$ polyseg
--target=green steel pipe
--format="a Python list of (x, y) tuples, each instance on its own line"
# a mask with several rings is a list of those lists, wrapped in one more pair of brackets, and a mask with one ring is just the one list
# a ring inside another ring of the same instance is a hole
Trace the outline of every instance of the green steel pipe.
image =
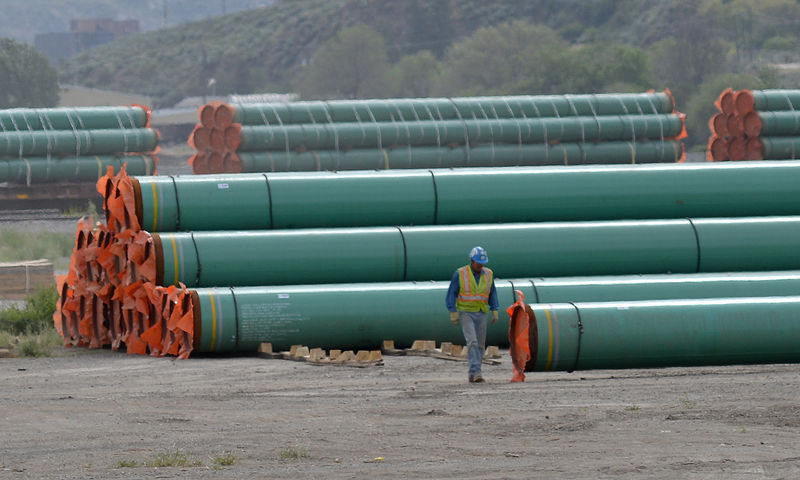
[(736, 105), (742, 114), (752, 111), (777, 111), (800, 110), (800, 90), (786, 90), (777, 89), (773, 90), (744, 90), (736, 93)]
[(115, 129), (133, 129), (146, 128), (148, 121), (148, 112), (144, 107), (136, 106), (101, 106), (99, 107), (64, 108), (23, 108), (0, 110), (0, 132), (12, 132), (19, 131), (25, 133), (32, 130), (70, 130)]
[(162, 177), (133, 178), (139, 224), (147, 231), (280, 229), (287, 228), (486, 223), (491, 222), (556, 221), (783, 215), (800, 214), (800, 161), (566, 167), (562, 166), (443, 170), (416, 170), (365, 172), (321, 172)]
[(155, 242), (156, 282), (160, 285), (176, 285), (180, 282), (190, 287), (227, 285), (232, 286), (297, 284), (359, 282), (400, 281), (404, 279), (404, 250), (401, 232), (396, 228), (344, 229), (323, 229), (266, 231), (170, 233), (152, 234)]
[[(379, 349), (383, 340), (394, 340), (397, 347), (405, 348), (418, 339), (446, 341), (463, 346), (464, 338), (460, 327), (450, 324), (444, 304), (448, 283), (408, 283), (321, 285), (197, 289), (192, 291), (194, 311), (194, 352), (211, 352), (255, 351), (261, 342), (271, 342), (276, 350), (287, 350), (291, 345), (300, 344), (311, 347), (353, 349)], [(508, 317), (502, 310), (500, 321), (487, 328), (487, 345), (507, 345)], [(510, 305), (514, 300), (510, 282), (497, 280), (496, 284), (500, 305)]]
[(574, 95), (440, 98), (369, 100), (345, 100), (322, 102), (309, 102), (224, 105), (215, 112), (216, 125), (225, 126), (235, 123), (247, 125), (279, 125), (304, 123), (351, 122), (377, 122), (435, 120), (466, 118), (530, 118), (560, 116), (628, 115), (670, 113), (674, 111), (674, 103), (668, 92), (653, 93)]
[(437, 222), (441, 224), (529, 221), (556, 221), (704, 217), (787, 215), (800, 213), (800, 162), (763, 162), (692, 164), (591, 166), (575, 167), (551, 167), (520, 169), (484, 169), (434, 170), (437, 199)]
[(155, 248), (153, 278), (144, 278), (162, 285), (183, 283), (190, 287), (226, 285), (234, 286), (326, 283), (449, 280), (455, 267), (464, 262), (464, 254), (475, 245), (483, 245), (492, 255), (492, 269), (501, 277), (603, 275), (782, 270), (800, 269), (800, 253), (792, 247), (800, 244), (800, 217), (773, 217), (769, 218), (750, 218), (657, 220), (413, 227), (324, 229), (233, 232), (153, 233)]
[(0, 132), (0, 156), (41, 156), (50, 154), (69, 155), (94, 155), (133, 152), (137, 153), (154, 151), (158, 144), (158, 136), (155, 130), (147, 128), (145, 129), (109, 129), (87, 130), (49, 130), (22, 132)]
[[(414, 340), (423, 339), (460, 344), (464, 342), (460, 329), (448, 324), (443, 302), (450, 282), (403, 282), (397, 283), (319, 285), (195, 289), (192, 293), (194, 304), (194, 349), (199, 352), (255, 351), (261, 342), (271, 342), (275, 348), (284, 350), (295, 344), (328, 348), (379, 348), (383, 339), (392, 339), (399, 348), (409, 346)], [(533, 280), (540, 295), (541, 303), (678, 298), (713, 298), (725, 293), (728, 297), (769, 296), (796, 293), (800, 287), (800, 272), (770, 272), (754, 274), (731, 273), (727, 274), (661, 275)], [(516, 300), (513, 291), (519, 288), (533, 302), (529, 279), (497, 280), (498, 300), (503, 308)], [(508, 317), (501, 307), (499, 323), (488, 327), (487, 344), (507, 345)]]
[(796, 136), (800, 135), (800, 112), (792, 111), (764, 111), (760, 112), (751, 112), (745, 115), (743, 119), (743, 127), (748, 136), (778, 137), (781, 136)]
[(776, 160), (785, 159), (795, 159), (800, 158), (800, 135), (793, 137), (760, 137), (759, 139), (763, 145), (762, 152), (763, 158)]
[(67, 181), (95, 181), (106, 174), (107, 166), (113, 166), (115, 171), (119, 171), (123, 164), (127, 164), (126, 170), (129, 174), (146, 176), (154, 174), (155, 168), (155, 159), (149, 155), (104, 156), (60, 157), (27, 157), (20, 159), (0, 159), (0, 182), (21, 183), (37, 183)]
[(531, 330), (531, 360), (526, 366), (525, 371), (567, 371), (593, 369), (607, 369), (746, 364), (789, 363), (800, 362), (800, 350), (797, 346), (797, 339), (800, 334), (800, 296), (778, 297), (675, 300), (530, 305), (535, 317)]
[(518, 279), (509, 280), (515, 289), (522, 291), (527, 302), (534, 303), (595, 302), (711, 298), (777, 296), (790, 296), (800, 294), (800, 271), (774, 271), (770, 272), (740, 272), (650, 275), (607, 276)]
[[(800, 265), (800, 226), (799, 217), (755, 217), (755, 218), (737, 218), (734, 225), (729, 218), (692, 219), (701, 251), (698, 266), (698, 272), (714, 272), (730, 270), (752, 271), (783, 270), (795, 268), (789, 265)], [(736, 268), (729, 268), (732, 257), (736, 259)]]
[(297, 152), (285, 151), (238, 152), (238, 171), (245, 173), (265, 172), (367, 170), (433, 168), (526, 166), (643, 163), (669, 163), (681, 161), (684, 152), (679, 140), (646, 140), (634, 142), (621, 142), (537, 144), (442, 147), (402, 147), (390, 149), (357, 149), (345, 151), (330, 150)]
[(292, 150), (300, 148), (336, 150), (354, 148), (379, 148), (396, 145), (405, 146), (493, 143), (521, 144), (536, 143), (609, 141), (647, 138), (660, 140), (678, 137), (683, 129), (683, 122), (680, 116), (673, 114), (650, 114), (644, 115), (590, 117), (586, 116), (529, 119), (460, 120), (364, 123), (322, 123), (280, 126), (242, 126), (230, 133), (226, 132), (226, 146), (232, 150), (243, 151)]

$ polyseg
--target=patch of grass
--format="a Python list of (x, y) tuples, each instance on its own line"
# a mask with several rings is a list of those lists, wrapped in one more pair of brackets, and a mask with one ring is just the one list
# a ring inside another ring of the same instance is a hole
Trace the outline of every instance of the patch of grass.
[(640, 410), (640, 407), (637, 405), (633, 404), (633, 405), (628, 406), (624, 409), (627, 411), (636, 411)]
[(14, 342), (15, 344), (16, 337), (7, 331), (0, 331), (0, 348), (6, 348), (11, 347)]
[(688, 399), (688, 396), (684, 395), (684, 396), (679, 398), (679, 400), (684, 407), (685, 408), (690, 410), (694, 408), (696, 406), (695, 402), (692, 401)]
[(212, 457), (212, 461), (214, 465), (220, 467), (225, 466), (229, 466), (233, 465), (238, 459), (231, 453), (225, 453)]
[(27, 298), (24, 307), (12, 306), (0, 312), (0, 330), (8, 332), (15, 335), (32, 334), (38, 334), (53, 326), (52, 316), (55, 311), (58, 297), (58, 294), (55, 288), (43, 288)]
[(67, 268), (74, 244), (74, 234), (69, 233), (21, 231), (3, 228), (0, 232), (0, 262), (34, 260), (44, 258), (53, 262), (55, 268)]
[(97, 219), (97, 208), (94, 202), (90, 200), (87, 201), (87, 205), (83, 207), (73, 206), (61, 212), (63, 215), (71, 217), (82, 216), (87, 216), (94, 215)]
[(145, 466), (152, 467), (193, 467), (202, 466), (203, 463), (190, 457), (185, 453), (179, 450), (176, 450), (171, 452), (166, 452), (157, 454), (154, 459), (146, 463)]
[(279, 452), (279, 458), (283, 460), (293, 460), (303, 458), (309, 458), (309, 453), (305, 450), (300, 448), (294, 447), (286, 447)]
[(113, 465), (112, 468), (135, 468), (139, 466), (136, 461), (132, 461), (122, 460)]

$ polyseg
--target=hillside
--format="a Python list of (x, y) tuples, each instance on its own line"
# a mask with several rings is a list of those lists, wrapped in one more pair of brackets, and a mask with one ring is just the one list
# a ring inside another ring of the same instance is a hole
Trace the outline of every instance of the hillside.
[[(800, 19), (800, 6), (792, 0), (561, 0), (284, 0), (267, 7), (221, 16), (129, 37), (74, 57), (60, 72), (62, 83), (139, 93), (153, 97), (156, 106), (170, 106), (185, 97), (212, 94), (297, 91), (300, 67), (309, 63), (318, 48), (344, 28), (364, 23), (384, 37), (389, 63), (422, 50), (430, 50), (444, 69), (453, 45), (469, 39), (479, 29), (518, 20), (551, 28), (569, 45), (595, 48), (608, 66), (645, 71), (640, 77), (650, 80), (632, 83), (654, 88), (669, 87), (678, 94), (680, 104), (700, 90), (701, 84), (715, 74), (746, 74), (738, 88), (797, 87), (797, 80), (784, 75), (779, 79), (764, 68), (768, 58), (779, 58), (782, 63), (796, 62), (800, 44), (794, 26)], [(618, 44), (630, 49), (617, 60), (606, 46)], [(553, 83), (546, 90), (552, 93), (570, 93), (568, 84)], [(439, 92), (450, 95), (481, 90), (463, 88), (454, 92)], [(647, 65), (636, 64), (636, 57), (647, 54)], [(618, 88), (631, 88), (623, 79)], [(212, 89), (208, 83), (212, 77), (216, 82)]]
[(208, 94), (207, 83), (210, 78), (215, 78), (217, 93), (287, 90), (295, 68), (310, 59), (316, 48), (341, 28), (359, 23), (366, 23), (385, 36), (391, 59), (427, 48), (440, 56), (452, 42), (463, 39), (479, 28), (513, 20), (527, 20), (533, 23), (542, 22), (556, 29), (564, 28), (575, 37), (588, 29), (614, 40), (624, 36), (625, 30), (620, 28), (629, 19), (619, 13), (637, 9), (650, 11), (657, 22), (660, 17), (659, 13), (680, 0), (664, 0), (654, 7), (645, 8), (647, 0), (592, 0), (564, 0), (557, 2), (542, 0), (410, 0), (399, 2), (388, 0), (296, 0), (280, 2), (276, 5), (146, 33), (94, 49), (72, 59), (62, 70), (62, 82), (152, 95), (160, 105), (171, 105), (185, 96)]
[(10, 37), (22, 42), (33, 44), (35, 35), (39, 33), (64, 32), (69, 30), (70, 19), (93, 17), (106, 17), (116, 20), (132, 19), (139, 20), (141, 31), (148, 31), (221, 15), (225, 12), (230, 13), (269, 5), (275, 0), (82, 0), (78, 1), (72, 0), (0, 0), (0, 37)]

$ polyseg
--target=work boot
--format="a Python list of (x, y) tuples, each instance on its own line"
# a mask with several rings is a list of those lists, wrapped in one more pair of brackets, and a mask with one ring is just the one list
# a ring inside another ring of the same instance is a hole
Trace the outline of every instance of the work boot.
[(482, 378), (481, 374), (478, 374), (474, 376), (472, 381), (475, 383), (483, 383), (484, 381), (483, 376)]

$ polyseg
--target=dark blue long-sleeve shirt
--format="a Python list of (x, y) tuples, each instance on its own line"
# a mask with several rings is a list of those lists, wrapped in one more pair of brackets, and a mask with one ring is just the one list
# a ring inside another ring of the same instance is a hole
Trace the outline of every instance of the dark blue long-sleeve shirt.
[[(451, 312), (456, 312), (456, 302), (460, 287), (458, 269), (453, 274), (446, 298), (446, 303), (447, 309)], [(488, 303), (489, 308), (492, 312), (498, 310), (499, 306), (495, 284), (493, 278)], [(481, 273), (472, 272), (475, 278), (478, 283)]]

